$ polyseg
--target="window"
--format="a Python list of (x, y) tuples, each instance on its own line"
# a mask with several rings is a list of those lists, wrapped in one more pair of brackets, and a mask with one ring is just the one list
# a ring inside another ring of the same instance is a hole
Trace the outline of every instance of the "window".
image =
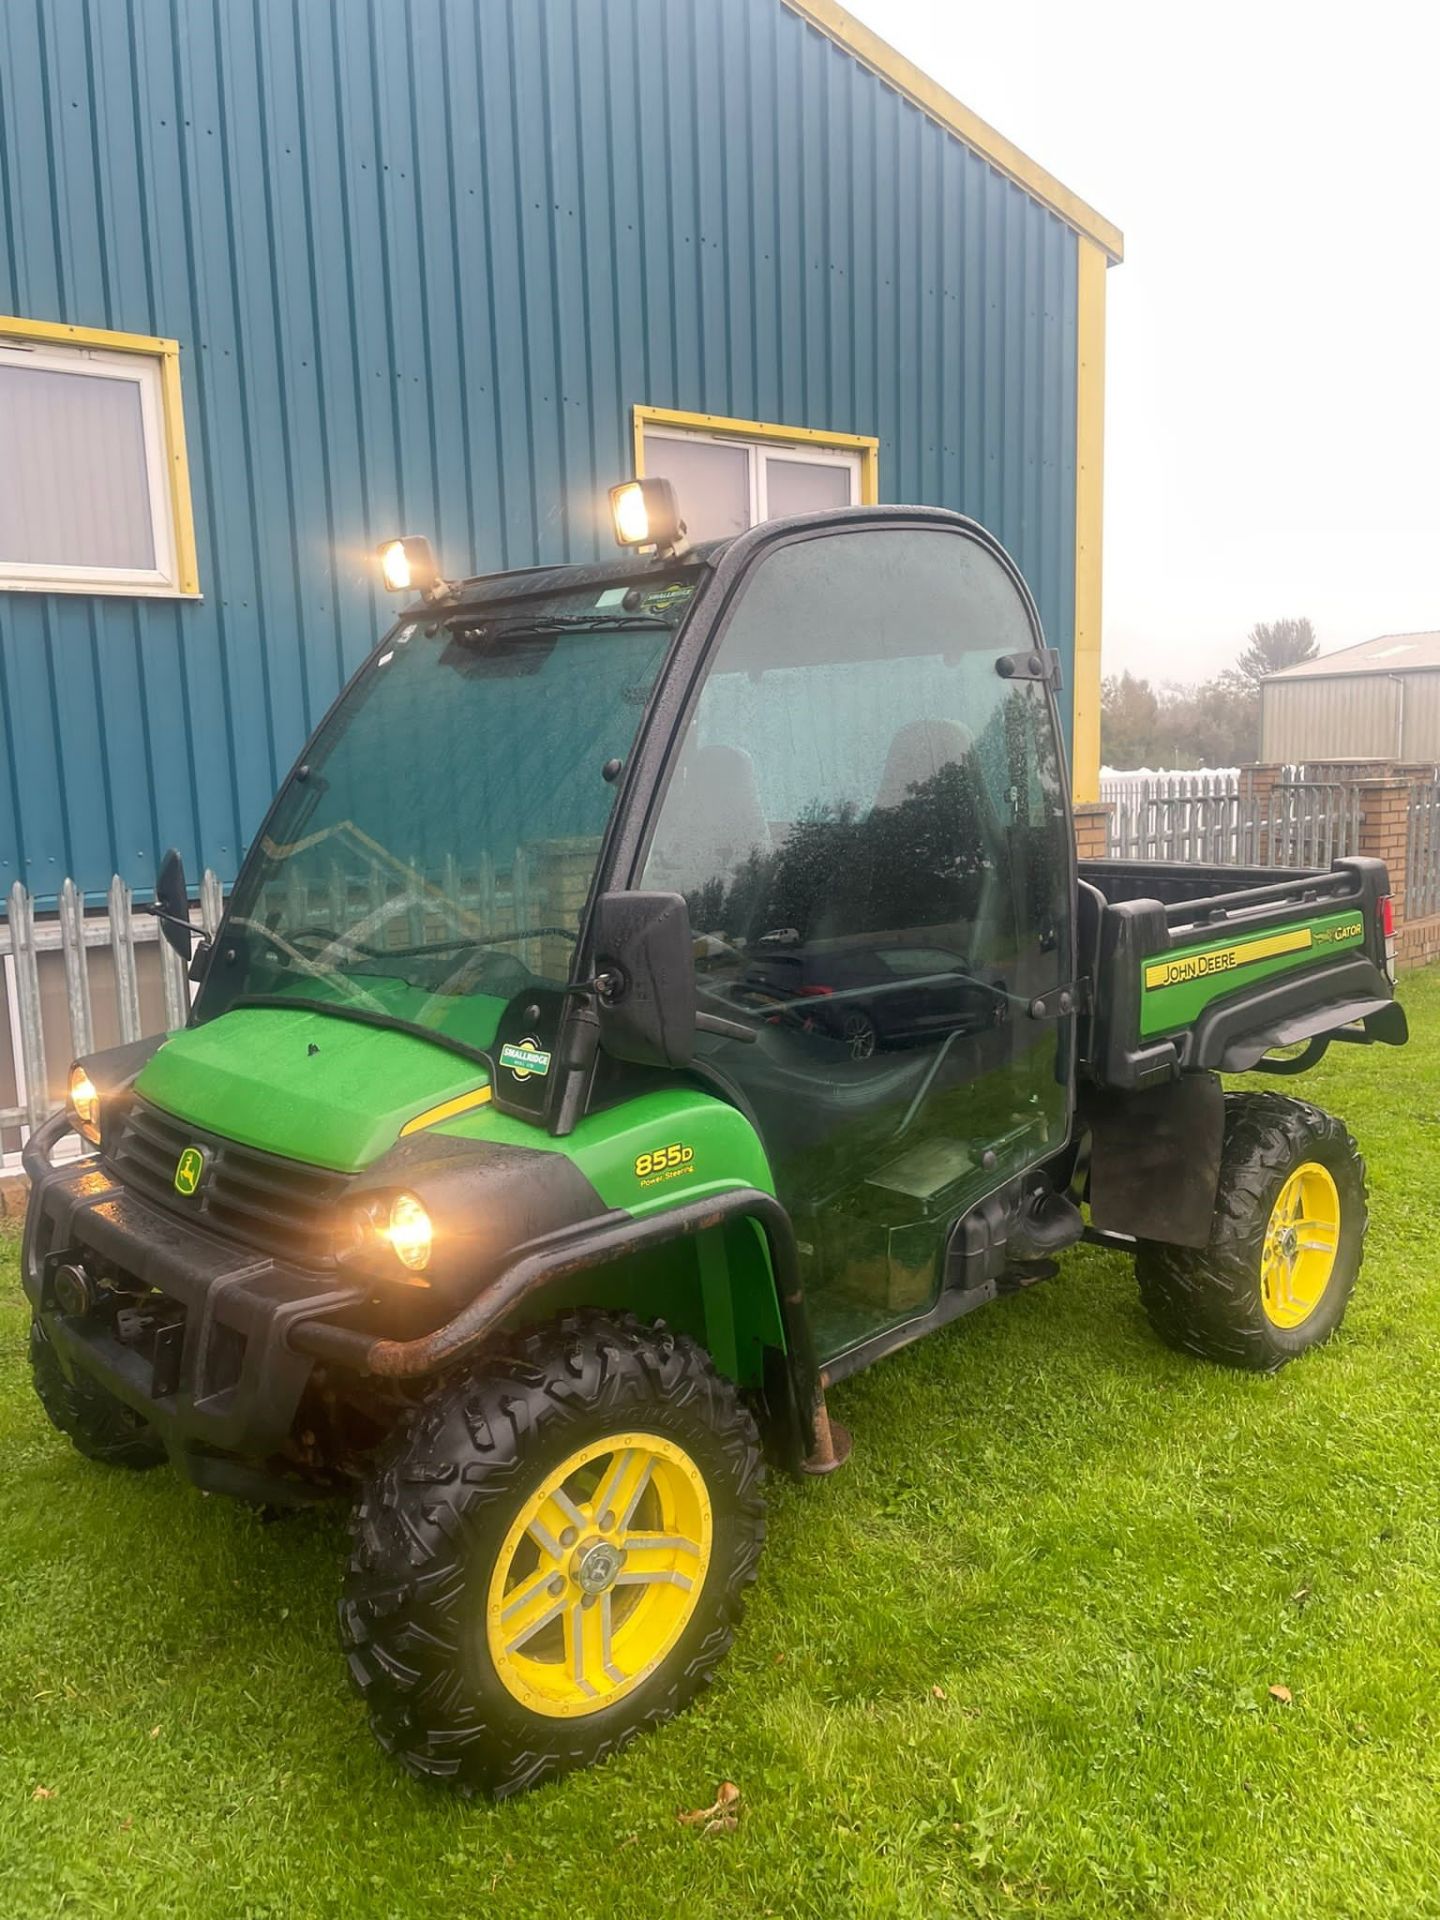
[(873, 437), (825, 432), (639, 406), (635, 410), (636, 472), (666, 478), (675, 485), (690, 539), (700, 541), (730, 537), (761, 521), (877, 500), (877, 442)]
[(180, 398), (177, 342), (0, 317), (0, 589), (143, 595), (194, 595), (198, 588)]
[(756, 1124), (802, 1243), (802, 1264), (822, 1361), (934, 1303), (945, 1273), (944, 1250), (952, 1221), (989, 1192), (1054, 1153), (1066, 1137), (1069, 1032), (1033, 1011), (1068, 980), (1069, 846), (1061, 753), (1048, 694), (1038, 682), (999, 671), (1000, 660), (1035, 643), (1024, 599), (998, 560), (976, 540), (952, 532), (849, 527), (777, 546), (745, 579), (680, 738), (643, 867), (642, 886), (684, 895), (697, 942), (697, 979), (707, 1007), (754, 1022), (755, 1040), (702, 1035), (696, 1061), (738, 1092)]

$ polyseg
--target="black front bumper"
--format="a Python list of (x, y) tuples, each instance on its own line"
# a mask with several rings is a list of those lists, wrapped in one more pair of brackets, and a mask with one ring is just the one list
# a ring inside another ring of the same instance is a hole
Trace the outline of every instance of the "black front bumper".
[[(22, 1258), (22, 1284), (66, 1371), (87, 1375), (145, 1417), (158, 1430), (175, 1464), (200, 1485), (272, 1498), (274, 1474), (257, 1474), (251, 1486), (240, 1463), (262, 1464), (282, 1454), (316, 1361), (287, 1344), (296, 1321), (342, 1313), (365, 1299), (368, 1289), (223, 1241), (117, 1184), (97, 1156), (52, 1167), (50, 1154), (69, 1126), (63, 1113), (38, 1130), (24, 1149), (24, 1165), (31, 1182)], [(164, 1337), (148, 1338), (143, 1331), (122, 1339), (115, 1313), (102, 1308), (75, 1317), (61, 1311), (55, 1299), (55, 1270), (67, 1264), (120, 1277), (155, 1294), (153, 1319), (164, 1325)]]

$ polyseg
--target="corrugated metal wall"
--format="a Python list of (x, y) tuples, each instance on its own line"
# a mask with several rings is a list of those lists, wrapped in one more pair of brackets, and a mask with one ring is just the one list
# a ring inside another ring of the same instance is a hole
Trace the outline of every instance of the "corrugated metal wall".
[(1440, 760), (1440, 670), (1400, 674), (1376, 673), (1302, 677), (1265, 684), (1262, 693), (1262, 761), (1279, 764), (1334, 759), (1382, 759), (1421, 763)]
[(1294, 764), (1327, 760), (1396, 758), (1400, 755), (1399, 682), (1395, 676), (1377, 674), (1300, 678), (1266, 684), (1262, 689), (1261, 760), (1270, 764)]
[(432, 531), (451, 570), (588, 556), (603, 548), (601, 489), (629, 467), (630, 407), (639, 402), (879, 435), (881, 498), (945, 503), (973, 512), (1004, 539), (1033, 584), (1051, 641), (1069, 653), (1073, 628), (1076, 236), (776, 0), (188, 0), (9, 0), (0, 9), (0, 312), (180, 338), (204, 604), (0, 593), (0, 893), (18, 876), (43, 894), (67, 873), (98, 889), (115, 869), (143, 889), (167, 843), (229, 876), (289, 759), (388, 615), (370, 587), (366, 551), (389, 531)]

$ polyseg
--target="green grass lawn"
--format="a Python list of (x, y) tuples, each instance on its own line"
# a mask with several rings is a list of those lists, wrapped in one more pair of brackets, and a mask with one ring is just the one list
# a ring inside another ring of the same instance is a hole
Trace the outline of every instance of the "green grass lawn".
[[(137, 1478), (86, 1464), (47, 1426), (29, 1390), (12, 1242), (0, 1260), (0, 1915), (273, 1916), (656, 1914), (1345, 1916), (1440, 1914), (1440, 1538), (1436, 1406), (1440, 1368), (1440, 969), (1404, 988), (1419, 1040), (1406, 1051), (1339, 1049), (1299, 1086), (1347, 1118), (1371, 1164), (1369, 1260), (1337, 1340), (1273, 1379), (1238, 1376), (1163, 1351), (1143, 1323), (1127, 1261), (1088, 1249), (1067, 1259), (1062, 1277), (915, 1347), (837, 1392), (834, 1407), (856, 1436), (852, 1465), (830, 1482), (773, 1486), (769, 1545), (745, 1627), (720, 1677), (697, 1709), (604, 1767), (495, 1809), (411, 1784), (374, 1749), (337, 1653), (333, 1615), (346, 1528), (339, 1510), (273, 1521), (187, 1489), (166, 1470)], [(738, 1830), (708, 1839), (676, 1821), (729, 1778), (742, 1789)]]

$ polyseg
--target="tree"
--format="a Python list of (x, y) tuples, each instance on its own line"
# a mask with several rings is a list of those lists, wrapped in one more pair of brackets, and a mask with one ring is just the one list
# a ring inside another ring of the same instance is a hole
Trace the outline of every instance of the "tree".
[(1311, 621), (1304, 616), (1257, 623), (1249, 632), (1246, 646), (1236, 662), (1236, 671), (1250, 686), (1256, 686), (1264, 677), (1316, 657), (1319, 647)]
[(1160, 701), (1149, 682), (1126, 671), (1117, 676), (1106, 677), (1102, 685), (1102, 751), (1106, 764), (1120, 769), (1158, 764), (1151, 756), (1157, 751), (1160, 710)]

